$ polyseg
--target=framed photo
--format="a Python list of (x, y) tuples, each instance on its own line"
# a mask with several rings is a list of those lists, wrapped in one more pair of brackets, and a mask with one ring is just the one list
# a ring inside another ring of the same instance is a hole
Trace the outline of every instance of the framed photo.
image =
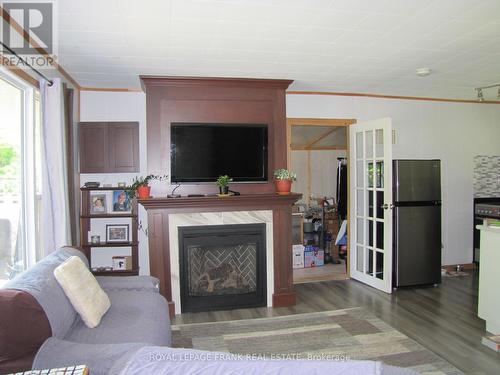
[(113, 212), (130, 212), (131, 210), (131, 204), (130, 199), (128, 195), (125, 190), (115, 190), (117, 191), (113, 191)]
[(106, 224), (106, 242), (110, 243), (114, 243), (129, 242), (129, 224)]
[(106, 204), (106, 195), (104, 194), (101, 194), (97, 195), (91, 195), (90, 198), (90, 213), (93, 214), (103, 214), (107, 213)]
[(125, 270), (126, 268), (126, 261), (124, 256), (113, 256), (112, 259), (113, 265), (113, 269), (116, 270)]

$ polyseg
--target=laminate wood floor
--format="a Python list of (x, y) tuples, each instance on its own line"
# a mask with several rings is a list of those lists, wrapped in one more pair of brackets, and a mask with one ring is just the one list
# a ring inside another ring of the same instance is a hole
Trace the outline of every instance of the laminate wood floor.
[(343, 280), (348, 279), (345, 263), (337, 264), (332, 264), (330, 263), (323, 266), (309, 268), (293, 269), (293, 280), (294, 284), (298, 284), (305, 283), (326, 281), (337, 280)]
[(298, 305), (287, 308), (259, 308), (182, 314), (175, 317), (173, 324), (206, 322), (243, 319), (322, 311), (355, 307), (364, 307), (385, 322), (442, 357), (467, 374), (500, 374), (500, 355), (481, 344), (481, 339), (485, 332), (485, 322), (477, 316), (478, 282), (478, 274), (475, 270), (470, 277), (443, 277), (443, 283), (437, 287), (400, 289), (390, 295), (384, 293), (353, 280), (332, 281), (295, 285)]

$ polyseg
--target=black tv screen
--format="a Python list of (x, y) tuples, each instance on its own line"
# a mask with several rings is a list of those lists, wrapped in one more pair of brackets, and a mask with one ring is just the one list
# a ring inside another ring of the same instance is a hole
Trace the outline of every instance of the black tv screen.
[(171, 181), (177, 183), (188, 182), (195, 183), (216, 181), (217, 177), (221, 175), (229, 175), (236, 182), (256, 182), (267, 181), (268, 157), (267, 124), (211, 124), (189, 123), (171, 123)]

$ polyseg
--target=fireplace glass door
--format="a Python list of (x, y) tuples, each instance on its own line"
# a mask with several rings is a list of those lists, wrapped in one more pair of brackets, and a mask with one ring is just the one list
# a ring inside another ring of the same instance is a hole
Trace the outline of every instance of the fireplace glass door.
[(265, 229), (265, 224), (239, 224), (237, 225), (226, 225), (191, 227), (179, 227), (179, 234), (181, 273), (181, 308), (183, 312), (192, 311), (207, 311), (211, 310), (266, 306)]

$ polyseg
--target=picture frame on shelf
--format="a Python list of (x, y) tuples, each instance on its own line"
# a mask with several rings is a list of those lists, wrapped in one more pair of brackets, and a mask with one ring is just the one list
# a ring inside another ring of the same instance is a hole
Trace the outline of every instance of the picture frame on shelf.
[(130, 199), (126, 191), (124, 190), (115, 190), (117, 191), (113, 191), (113, 199), (112, 204), (113, 212), (120, 212), (122, 213), (131, 212), (131, 204)]
[(129, 242), (129, 224), (106, 224), (106, 243), (125, 243)]
[(106, 200), (106, 195), (104, 194), (94, 194), (96, 195), (91, 195), (90, 204), (90, 213), (93, 214), (105, 214), (107, 213)]
[(126, 270), (126, 260), (124, 256), (113, 256), (112, 259), (113, 265), (113, 269), (116, 270)]

